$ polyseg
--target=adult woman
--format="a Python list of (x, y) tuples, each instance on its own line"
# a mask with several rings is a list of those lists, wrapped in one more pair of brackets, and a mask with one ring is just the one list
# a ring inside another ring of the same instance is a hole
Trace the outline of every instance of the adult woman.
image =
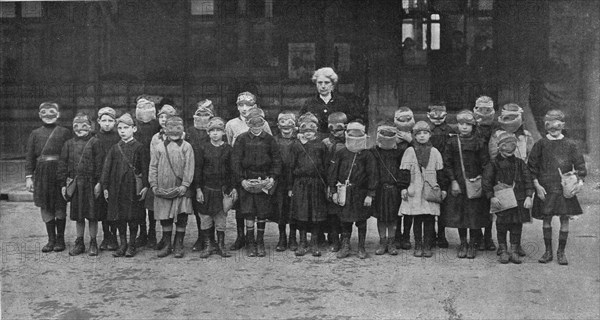
[(334, 91), (338, 81), (338, 76), (332, 68), (326, 67), (315, 71), (312, 77), (312, 81), (316, 86), (318, 94), (306, 100), (299, 114), (303, 114), (310, 112), (317, 116), (319, 123), (318, 125), (320, 134), (324, 134), (328, 132), (328, 124), (327, 119), (328, 115), (334, 112), (342, 112), (346, 113), (351, 121), (362, 117), (356, 111), (353, 105), (346, 99)]

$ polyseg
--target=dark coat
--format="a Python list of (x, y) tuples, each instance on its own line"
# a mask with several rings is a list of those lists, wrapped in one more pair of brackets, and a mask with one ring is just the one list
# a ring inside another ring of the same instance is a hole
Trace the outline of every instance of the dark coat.
[(568, 138), (564, 138), (560, 140), (550, 140), (545, 137), (534, 144), (528, 160), (528, 164), (533, 179), (537, 179), (547, 193), (545, 201), (543, 201), (536, 196), (534, 199), (534, 204), (532, 212), (533, 218), (542, 219), (556, 215), (578, 215), (583, 213), (582, 209), (578, 201), (576, 196), (567, 199), (562, 194), (561, 178), (558, 169), (565, 173), (575, 169), (579, 177), (582, 178), (586, 176), (587, 172), (583, 155), (574, 141)]
[[(98, 182), (100, 182), (100, 180), (106, 156), (111, 147), (120, 141), (120, 137), (116, 131), (105, 132), (101, 130), (96, 133), (95, 137), (97, 141), (92, 145), (93, 153), (95, 156), (95, 163), (94, 167), (96, 171), (95, 175)], [(95, 207), (96, 213), (100, 220), (105, 220), (107, 213), (107, 202), (101, 194), (95, 201)], [(104, 191), (104, 186), (100, 188)]]
[(307, 112), (313, 113), (319, 121), (319, 133), (328, 133), (328, 123), (327, 119), (330, 114), (336, 112), (344, 112), (347, 116), (349, 121), (361, 118), (366, 125), (367, 123), (366, 112), (362, 113), (355, 105), (349, 102), (346, 98), (335, 92), (332, 92), (332, 98), (327, 104), (322, 100), (318, 94), (307, 99), (300, 111), (300, 116)]
[[(120, 141), (111, 148), (107, 155), (104, 165), (102, 175), (100, 180), (103, 189), (109, 191), (108, 204), (107, 220), (112, 221), (139, 221), (145, 218), (144, 202), (139, 200), (139, 195), (136, 194), (136, 188), (135, 175), (141, 174), (144, 186), (149, 187), (147, 172), (140, 168), (149, 168), (149, 164), (148, 160), (144, 155), (144, 146), (134, 139), (127, 143)], [(125, 156), (125, 158), (119, 149), (120, 146)], [(134, 168), (129, 167), (129, 162)]]
[[(51, 125), (45, 125), (32, 131), (27, 142), (27, 147), (25, 169), (25, 175), (32, 175), (34, 186), (34, 205), (50, 212), (65, 212), (66, 208), (66, 203), (61, 194), (60, 184), (58, 180), (58, 160), (64, 143), (72, 137), (72, 132), (68, 129), (55, 124)], [(57, 160), (47, 161), (41, 160), (40, 156), (55, 156)], [(52, 136), (52, 139), (48, 140), (54, 128), (56, 130)]]
[[(480, 198), (474, 199), (467, 199), (465, 181), (462, 171), (458, 145), (458, 135), (454, 135), (448, 141), (443, 155), (444, 163), (444, 171), (449, 181), (457, 180), (462, 192), (455, 197), (449, 191), (444, 203), (445, 209), (442, 213), (441, 217), (447, 227), (454, 228), (471, 228), (473, 229), (486, 227), (490, 221), (491, 217), (489, 213), (489, 201), (484, 195)], [(487, 147), (483, 140), (476, 134), (472, 134), (466, 137), (460, 137), (466, 177), (470, 179), (482, 175), (485, 167), (489, 161), (489, 155)]]
[(447, 142), (452, 134), (456, 134), (455, 130), (445, 122), (437, 126), (432, 123), (429, 123), (431, 130), (431, 136), (430, 141), (433, 146), (443, 155)]
[(378, 221), (387, 222), (396, 221), (398, 216), (398, 211), (401, 204), (401, 198), (400, 191), (408, 187), (410, 183), (410, 172), (407, 170), (400, 170), (401, 161), (405, 151), (408, 147), (408, 144), (401, 144), (395, 149), (385, 150), (376, 146), (371, 149), (377, 164), (377, 171), (378, 181), (376, 195), (371, 209), (372, 215), (378, 219)]

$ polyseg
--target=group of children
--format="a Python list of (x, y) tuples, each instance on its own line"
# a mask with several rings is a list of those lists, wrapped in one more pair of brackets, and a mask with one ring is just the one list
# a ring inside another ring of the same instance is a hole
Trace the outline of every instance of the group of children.
[[(60, 110), (56, 103), (43, 103), (38, 110), (44, 125), (31, 133), (27, 151), (27, 188), (32, 191), (47, 228), (49, 241), (42, 252), (65, 250), (64, 237), (67, 201), (71, 202), (70, 217), (76, 224), (77, 236), (69, 255), (85, 253), (84, 234), (86, 219), (90, 236), (89, 255), (94, 256), (101, 250), (112, 250), (115, 257), (132, 257), (141, 246), (155, 248), (159, 257), (184, 257), (183, 241), (189, 215), (195, 214), (199, 237), (191, 249), (206, 258), (213, 254), (230, 257), (225, 244), (226, 217), (229, 209), (235, 209), (237, 238), (228, 250), (247, 249), (247, 256), (266, 256), (264, 236), (267, 219), (279, 224), (277, 251), (293, 250), (296, 256), (320, 256), (324, 241), (339, 259), (351, 255), (350, 241), (354, 224), (358, 230), (358, 258), (368, 258), (365, 246), (368, 217), (375, 216), (380, 239), (376, 254), (398, 255), (398, 249), (412, 249), (409, 231), (413, 230), (414, 257), (432, 257), (433, 247), (448, 248), (444, 228), (457, 228), (460, 240), (458, 258), (475, 258), (478, 250), (496, 250), (490, 230), (495, 213), (499, 261), (520, 263), (525, 253), (520, 244), (523, 223), (530, 222), (532, 217), (543, 220), (543, 233), (546, 251), (539, 261), (544, 264), (553, 260), (551, 219), (559, 215), (561, 224), (557, 259), (560, 264), (568, 264), (565, 254), (569, 217), (583, 213), (575, 194), (581, 189), (586, 172), (584, 158), (574, 142), (563, 135), (565, 115), (559, 110), (548, 111), (544, 119), (547, 134), (535, 145), (528, 131), (523, 129), (522, 109), (516, 104), (503, 105), (496, 122), (493, 101), (485, 96), (476, 100), (474, 111), (464, 110), (456, 114), (457, 129), (446, 124), (447, 111), (443, 104), (430, 105), (427, 121), (415, 121), (413, 112), (407, 107), (398, 108), (393, 118), (377, 123), (375, 146), (367, 148), (366, 125), (338, 111), (327, 116), (327, 132), (322, 132), (318, 117), (309, 112), (299, 116), (286, 110), (277, 117), (277, 133), (273, 135), (253, 93), (243, 92), (236, 97), (239, 116), (227, 122), (216, 116), (211, 100), (200, 101), (194, 114), (194, 125), (186, 130), (174, 107), (166, 104), (156, 113), (154, 103), (142, 97), (137, 102), (135, 118), (126, 113), (118, 117), (113, 108), (101, 108), (96, 118), (100, 129), (92, 135), (92, 120), (82, 112), (73, 119), (73, 132), (56, 125)], [(97, 246), (98, 221), (102, 221), (103, 241)], [(156, 219), (162, 227), (162, 240), (156, 241)], [(507, 235), (510, 231), (510, 250), (507, 244)]]

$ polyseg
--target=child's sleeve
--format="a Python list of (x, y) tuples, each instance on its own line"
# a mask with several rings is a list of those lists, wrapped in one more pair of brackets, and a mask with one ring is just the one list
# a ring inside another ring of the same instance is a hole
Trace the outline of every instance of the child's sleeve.
[(520, 164), (522, 168), (522, 178), (524, 181), (524, 188), (526, 193), (526, 197), (532, 197), (535, 191), (535, 189), (533, 183), (533, 179), (530, 171), (527, 164), (522, 160), (521, 159)]
[(443, 158), (443, 164), (445, 175), (448, 179), (450, 182), (456, 180), (453, 169), (454, 167), (454, 161), (453, 152), (454, 147), (452, 142), (453, 140), (452, 138), (448, 139), (448, 140), (444, 149)]
[(237, 140), (233, 147), (233, 152), (231, 161), (231, 165), (236, 185), (241, 184), (241, 181), (244, 180), (243, 170), (241, 162), (243, 158), (244, 154), (245, 142), (245, 138), (244, 140), (242, 135)]
[(412, 180), (412, 166), (416, 164), (418, 165), (415, 153), (414, 148), (410, 147), (405, 150), (402, 158), (400, 166), (400, 188), (405, 189), (409, 187)]
[(436, 148), (432, 148), (432, 150), (436, 150), (438, 152), (434, 152), (436, 161), (436, 180), (438, 184), (442, 190), (446, 190), (449, 185), (449, 182), (447, 178), (443, 169), (444, 168), (443, 163), (442, 155), (441, 154)]
[(327, 181), (329, 186), (333, 191), (336, 186), (337, 182), (338, 165), (339, 167), (340, 156), (341, 152), (343, 149), (336, 151), (330, 161), (328, 169), (328, 177)]
[(488, 149), (490, 158), (492, 159), (496, 157), (498, 153), (498, 145), (497, 147), (498, 138), (497, 134), (494, 132), (492, 134), (488, 143)]
[(272, 160), (270, 172), (270, 176), (274, 178), (275, 179), (279, 178), (282, 173), (282, 159), (281, 154), (279, 148), (279, 146), (276, 141), (271, 135), (269, 139)]
[(489, 162), (484, 168), (482, 179), (482, 189), (488, 199), (490, 199), (494, 197), (494, 192), (493, 188), (495, 184), (495, 167), (493, 163), (494, 162)]
[(582, 179), (586, 177), (587, 173), (586, 164), (585, 165), (585, 160), (582, 153), (580, 152), (575, 143), (572, 143), (572, 152), (570, 153), (573, 158), (572, 159), (573, 165), (576, 171), (579, 178)]
[(27, 143), (26, 151), (25, 174), (27, 176), (32, 176), (36, 168), (37, 161), (35, 153), (35, 147), (36, 139), (35, 134), (33, 131), (29, 136)]
[(106, 156), (103, 165), (101, 177), (100, 181), (101, 183), (102, 188), (105, 190), (109, 188), (112, 163), (113, 162), (114, 152), (116, 145), (113, 145), (109, 150), (109, 151)]
[(366, 170), (368, 177), (368, 190), (367, 195), (373, 198), (376, 196), (376, 192), (379, 181), (379, 177), (377, 171), (377, 163), (375, 157), (371, 151), (366, 151)]
[(286, 187), (288, 191), (293, 189), (294, 177), (293, 173), (295, 168), (298, 156), (298, 152), (297, 152), (299, 149), (296, 142), (294, 142), (291, 147), (290, 154), (290, 161), (289, 166), (286, 166), (283, 173), (286, 177), (287, 186)]
[(57, 176), (58, 182), (61, 187), (64, 187), (66, 184), (66, 179), (68, 176), (68, 171), (69, 151), (70, 141), (69, 139), (62, 147), (62, 148), (58, 164), (57, 172)]
[(485, 168), (490, 161), (490, 154), (489, 150), (485, 144), (485, 142), (481, 142), (481, 147), (479, 150), (479, 155), (478, 155), (481, 162), (481, 167), (482, 173), (485, 169)]
[(186, 188), (190, 188), (194, 179), (194, 173), (195, 165), (194, 152), (190, 144), (184, 142), (184, 149), (183, 147), (185, 163), (183, 170), (182, 185), (186, 187)]
[(226, 194), (230, 194), (232, 190), (235, 186), (235, 178), (233, 174), (232, 175), (231, 161), (233, 149), (231, 146), (227, 145), (226, 147), (227, 149), (222, 165), (224, 168), (222, 172), (223, 172), (224, 176), (224, 183), (225, 183), (224, 187), (224, 191)]
[(538, 179), (539, 171), (539, 165), (541, 160), (541, 143), (542, 139), (536, 143), (534, 145), (529, 156), (527, 164), (532, 180), (534, 180)]
[(158, 161), (159, 155), (157, 149), (158, 148), (151, 148), (149, 168), (148, 181), (151, 188), (158, 187)]
[[(198, 145), (194, 148), (193, 146), (194, 164), (193, 182), (192, 184), (195, 189), (201, 188), (204, 183), (202, 179), (203, 179), (204, 156), (204, 152), (202, 148)], [(222, 164), (225, 165), (230, 165), (228, 164)]]
[(136, 170), (141, 172), (134, 172), (137, 174), (141, 173), (142, 177), (143, 187), (150, 187), (148, 180), (149, 160), (149, 153), (144, 147), (140, 145), (135, 151), (135, 155), (134, 157)]

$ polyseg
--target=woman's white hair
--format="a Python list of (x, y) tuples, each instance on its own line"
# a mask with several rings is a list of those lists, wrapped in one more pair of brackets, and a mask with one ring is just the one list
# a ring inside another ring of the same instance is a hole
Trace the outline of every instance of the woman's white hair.
[(338, 81), (338, 76), (332, 68), (328, 67), (324, 67), (319, 69), (315, 71), (312, 77), (312, 83), (316, 83), (318, 77), (320, 76), (324, 76), (330, 79), (334, 85), (336, 85)]

